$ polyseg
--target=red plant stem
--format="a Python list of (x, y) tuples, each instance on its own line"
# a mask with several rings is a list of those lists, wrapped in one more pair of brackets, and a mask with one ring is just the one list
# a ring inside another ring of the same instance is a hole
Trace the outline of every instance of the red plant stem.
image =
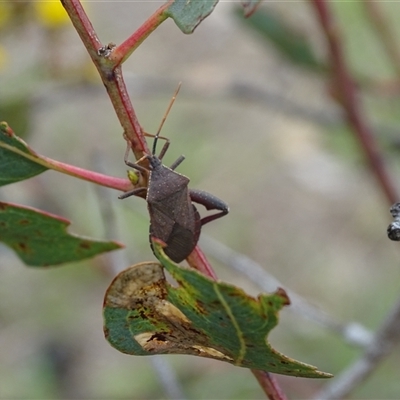
[[(169, 1), (158, 9), (140, 28), (118, 47), (114, 48), (108, 44), (110, 53), (107, 57), (100, 56), (99, 51), (105, 49), (98, 37), (79, 0), (60, 0), (69, 15), (72, 22), (100, 74), (124, 131), (125, 136), (130, 140), (132, 149), (137, 159), (142, 158), (143, 152), (150, 153), (144, 138), (144, 133), (139, 123), (130, 100), (122, 75), (121, 65), (129, 56), (167, 17), (164, 12), (173, 0)], [(267, 372), (252, 370), (262, 388), (271, 400), (282, 400), (286, 399), (272, 375)], [(187, 260), (191, 266), (212, 279), (217, 281), (217, 276), (200, 248), (197, 245)]]
[[(117, 178), (106, 175), (57, 161), (37, 153), (28, 146), (26, 144), (23, 140), (19, 139), (20, 143), (25, 145), (28, 151), (28, 152), (22, 150), (14, 146), (5, 143), (0, 140), (0, 148), (6, 149), (11, 153), (17, 154), (24, 158), (42, 166), (48, 169), (50, 169), (84, 180), (100, 185), (118, 190), (125, 191), (132, 189), (132, 182), (128, 179)], [(12, 129), (5, 123), (1, 123), (3, 126), (6, 125), (5, 129), (5, 133), (11, 137), (15, 135)]]
[[(121, 178), (113, 177), (78, 167), (60, 162), (40, 155), (40, 160), (44, 161), (43, 165), (59, 172), (84, 180), (106, 187), (122, 191), (124, 192), (132, 189), (132, 184), (129, 180), (125, 178)], [(35, 161), (36, 163), (41, 164), (37, 158)]]
[(85, 45), (93, 61), (97, 58), (97, 52), (102, 46), (102, 45), (95, 31), (82, 6), (79, 0), (60, 0), (62, 4), (66, 10), (74, 26)]
[(256, 370), (252, 370), (253, 375), (254, 375), (262, 388), (270, 400), (286, 400), (287, 398), (281, 389), (274, 375), (268, 372), (264, 371)]
[(332, 67), (335, 79), (335, 84), (339, 95), (340, 103), (343, 108), (348, 122), (360, 144), (365, 154), (371, 169), (375, 175), (377, 180), (390, 204), (400, 200), (392, 180), (386, 170), (383, 158), (378, 149), (378, 145), (369, 127), (356, 94), (355, 85), (348, 70), (341, 44), (338, 31), (326, 0), (311, 0), (318, 17), (322, 29), (325, 34), (330, 53)]
[[(126, 89), (120, 67), (116, 67), (114, 63), (106, 57), (99, 54), (99, 50), (106, 48), (101, 43), (79, 0), (61, 0), (61, 1), (81, 39), (94, 63), (107, 90), (111, 101), (113, 105), (126, 137), (130, 140), (132, 149), (137, 159), (141, 158), (144, 152), (148, 152), (147, 143)], [(111, 45), (110, 47), (110, 53), (112, 53)]]
[(121, 66), (118, 66), (111, 74), (110, 79), (104, 77), (104, 73), (101, 77), (105, 86), (124, 131), (124, 135), (131, 141), (131, 147), (136, 159), (140, 159), (145, 153), (150, 153), (145, 139), (143, 130), (138, 120), (125, 85), (125, 83), (122, 75)]
[(143, 25), (139, 28), (126, 40), (120, 45), (116, 47), (112, 53), (109, 58), (118, 66), (125, 61), (136, 48), (168, 17), (163, 11), (168, 8), (173, 0), (171, 0), (160, 7), (151, 17), (147, 19)]
[[(286, 400), (286, 397), (279, 385), (276, 379), (273, 375), (266, 371), (256, 370), (252, 369), (251, 371), (256, 378), (264, 392), (270, 400)], [(215, 272), (202, 251), (199, 246), (196, 246), (192, 253), (191, 253), (187, 259), (187, 261), (191, 267), (197, 270), (206, 276), (214, 280), (217, 280), (217, 276)]]
[(187, 261), (191, 267), (197, 270), (203, 274), (204, 275), (214, 280), (218, 279), (216, 274), (215, 272), (202, 251), (199, 246), (196, 246), (192, 253), (188, 256)]
[[(170, 5), (171, 0), (161, 7), (132, 35), (118, 47), (110, 50), (110, 56), (106, 59), (99, 55), (99, 50), (104, 48), (99, 39), (79, 0), (61, 0), (62, 3), (70, 17), (72, 22), (98, 70), (112, 102), (121, 124), (124, 129), (124, 133), (131, 143), (132, 150), (133, 150), (137, 159), (141, 158), (144, 152), (149, 153), (142, 129), (138, 121), (130, 100), (121, 71), (121, 64), (159, 24), (167, 18), (163, 11)], [(216, 275), (211, 266), (200, 249), (197, 247), (188, 260), (191, 266), (213, 279), (216, 279)]]

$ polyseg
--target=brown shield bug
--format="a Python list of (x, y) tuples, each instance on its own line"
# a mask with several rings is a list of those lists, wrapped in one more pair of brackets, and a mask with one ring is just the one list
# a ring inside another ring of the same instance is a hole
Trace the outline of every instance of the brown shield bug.
[[(224, 216), (230, 211), (227, 204), (212, 194), (199, 190), (188, 189), (189, 178), (175, 171), (184, 159), (181, 155), (169, 168), (161, 162), (170, 144), (168, 138), (158, 136), (179, 90), (179, 86), (163, 118), (153, 142), (152, 154), (147, 154), (135, 163), (127, 160), (130, 148), (128, 144), (124, 159), (126, 165), (136, 170), (141, 174), (148, 175), (148, 183), (147, 187), (136, 188), (123, 194), (118, 198), (123, 199), (133, 195), (146, 196), (150, 218), (150, 237), (155, 237), (162, 240), (166, 245), (165, 252), (174, 262), (180, 262), (187, 258), (194, 249), (199, 239), (202, 225)], [(217, 213), (201, 218), (193, 202), (201, 204), (208, 210), (220, 210)], [(166, 141), (158, 157), (156, 153), (157, 139), (162, 139)], [(148, 163), (148, 168), (139, 164), (146, 159)]]

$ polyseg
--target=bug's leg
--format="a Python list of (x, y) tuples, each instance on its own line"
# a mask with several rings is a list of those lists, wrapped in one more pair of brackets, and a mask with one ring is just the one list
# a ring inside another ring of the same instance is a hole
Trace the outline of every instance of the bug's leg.
[(135, 163), (132, 162), (128, 160), (129, 153), (131, 149), (129, 142), (130, 143), (127, 139), (127, 145), (124, 157), (124, 161), (126, 165), (137, 170), (141, 172), (147, 172), (148, 170), (140, 165), (137, 164), (148, 157), (149, 156), (145, 155), (141, 158)]
[(158, 138), (162, 138), (162, 139), (166, 140), (166, 141), (160, 152), (159, 156), (158, 157), (161, 161), (167, 151), (169, 147), (170, 143), (169, 139), (166, 139), (168, 138), (158, 136)]
[(189, 193), (191, 200), (204, 206), (208, 210), (220, 210), (220, 212), (214, 214), (201, 219), (201, 224), (203, 225), (219, 218), (229, 213), (229, 208), (227, 204), (222, 200), (215, 196), (207, 192), (202, 191), (194, 189), (190, 189)]
[(136, 188), (131, 190), (124, 193), (117, 197), (120, 199), (124, 199), (131, 196), (146, 192), (147, 189), (143, 187), (139, 188)]
[[(158, 156), (159, 159), (162, 160), (168, 149), (170, 144), (170, 142), (168, 138), (147, 133), (148, 132), (144, 132), (145, 136), (153, 137), (153, 138), (157, 137), (157, 139), (161, 139), (165, 140), (165, 143), (161, 150), (159, 155)], [(177, 166), (181, 164), (181, 163), (185, 158), (182, 154), (170, 167), (170, 169), (174, 170)]]
[(181, 155), (170, 167), (170, 169), (175, 170), (182, 162), (183, 160), (184, 162), (185, 156)]
[(160, 139), (165, 140), (165, 144), (164, 144), (158, 157), (161, 161), (162, 159), (169, 147), (170, 143), (169, 139), (163, 136), (159, 136), (145, 132), (143, 132), (145, 136)]
[[(136, 169), (137, 171), (144, 172), (148, 172), (147, 168), (142, 167), (142, 166), (138, 164), (149, 156), (145, 155), (134, 163), (133, 162), (128, 160), (129, 154), (131, 150), (130, 142), (124, 133), (124, 138), (126, 141), (126, 148), (124, 158), (124, 162), (127, 166)], [(147, 136), (154, 136), (145, 132), (143, 133)]]

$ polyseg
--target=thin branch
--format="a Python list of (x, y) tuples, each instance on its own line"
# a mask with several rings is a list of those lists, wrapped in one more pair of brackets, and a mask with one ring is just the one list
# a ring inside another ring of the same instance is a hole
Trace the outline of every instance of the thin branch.
[(116, 66), (118, 66), (123, 63), (142, 42), (168, 17), (164, 12), (170, 5), (170, 3), (174, 0), (170, 0), (160, 7), (151, 17), (146, 20), (144, 24), (133, 33), (128, 39), (124, 41), (121, 45), (117, 46), (110, 56), (110, 60), (114, 62)]
[[(273, 375), (266, 371), (255, 370), (251, 370), (264, 392), (270, 400), (287, 400), (283, 392), (278, 383), (273, 376)], [(215, 272), (202, 251), (199, 246), (196, 246), (193, 252), (189, 256), (187, 260), (189, 264), (194, 268), (200, 271), (200, 272), (214, 280), (217, 280), (217, 276)]]
[[(149, 154), (143, 131), (138, 121), (129, 97), (122, 74), (121, 64), (157, 26), (166, 19), (164, 12), (165, 7), (169, 6), (170, 1), (163, 6), (130, 37), (121, 46), (117, 47), (111, 43), (105, 46), (101, 44), (79, 0), (61, 0), (75, 27), (99, 72), (124, 131), (124, 137), (131, 142), (131, 147), (137, 160), (145, 153)], [(273, 400), (280, 400), (284, 399), (278, 384), (271, 377), (268, 372), (253, 371), (266, 395)], [(216, 280), (216, 275), (200, 249), (197, 246), (188, 259), (190, 265), (201, 271), (211, 278)]]
[(144, 153), (149, 153), (149, 151), (143, 130), (138, 120), (130, 99), (122, 74), (121, 67), (117, 67), (108, 77), (107, 73), (103, 73), (101, 77), (106, 88), (124, 132), (124, 137), (128, 138), (131, 143), (131, 147), (136, 159), (140, 159)]
[(80, 37), (88, 51), (90, 56), (94, 63), (97, 58), (97, 54), (102, 45), (96, 33), (79, 0), (60, 0), (62, 4), (66, 10), (72, 22)]
[[(157, 26), (167, 18), (163, 11), (170, 5), (170, 1), (161, 7), (132, 35), (119, 47), (111, 44), (105, 46), (101, 45), (96, 33), (85, 12), (79, 0), (61, 0), (73, 23), (91, 57), (93, 62), (98, 70), (124, 131), (125, 138), (130, 141), (132, 150), (137, 159), (141, 158), (144, 152), (148, 154), (150, 153), (145, 139), (145, 135), (138, 121), (129, 97), (121, 70), (121, 64)], [(188, 259), (191, 266), (201, 271), (216, 280), (216, 276), (204, 255), (197, 246), (192, 256)], [(146, 177), (142, 182), (147, 185)]]
[(29, 154), (15, 147), (2, 142), (0, 142), (0, 148), (3, 148), (22, 157), (42, 166), (55, 171), (100, 185), (105, 187), (112, 188), (117, 190), (126, 191), (132, 188), (131, 182), (127, 179), (118, 178), (88, 170), (68, 164), (37, 154)]
[(282, 391), (274, 375), (268, 372), (257, 370), (252, 370), (253, 375), (254, 375), (262, 388), (267, 395), (270, 400), (286, 400), (287, 398), (285, 394)]
[(310, 0), (315, 10), (323, 32), (326, 37), (331, 59), (332, 72), (334, 75), (334, 86), (337, 91), (337, 97), (343, 108), (347, 121), (366, 156), (368, 163), (389, 203), (392, 204), (399, 199), (397, 191), (394, 184), (385, 167), (384, 159), (381, 154), (377, 143), (367, 123), (365, 114), (357, 97), (356, 88), (347, 67), (337, 27), (329, 10), (328, 3), (324, 0)]
[[(347, 118), (349, 124), (353, 129), (368, 159), (370, 166), (389, 202), (394, 203), (398, 198), (395, 187), (384, 166), (383, 159), (379, 152), (374, 138), (366, 122), (355, 92), (355, 88), (346, 64), (338, 32), (327, 2), (323, 0), (311, 0), (328, 43), (338, 96)], [(372, 342), (365, 351), (364, 355), (351, 365), (348, 369), (344, 371), (323, 390), (317, 395), (315, 399), (340, 399), (345, 397), (352, 391), (375, 370), (382, 359), (387, 356), (400, 339), (400, 300), (376, 333)]]
[(376, 334), (371, 344), (366, 350), (362, 357), (355, 361), (350, 367), (345, 370), (330, 383), (326, 385), (324, 389), (314, 397), (315, 399), (322, 400), (330, 400), (346, 398), (359, 384), (367, 379), (374, 371), (382, 360), (391, 353), (394, 347), (400, 343), (400, 298)]
[(115, 48), (114, 44), (102, 45), (79, 0), (61, 0), (62, 3), (99, 73), (108, 93), (123, 130), (125, 136), (130, 140), (132, 149), (137, 159), (141, 158), (145, 152), (149, 152), (143, 131), (140, 125), (128, 94), (122, 75), (120, 66), (116, 66), (113, 60), (110, 60), (110, 56)]

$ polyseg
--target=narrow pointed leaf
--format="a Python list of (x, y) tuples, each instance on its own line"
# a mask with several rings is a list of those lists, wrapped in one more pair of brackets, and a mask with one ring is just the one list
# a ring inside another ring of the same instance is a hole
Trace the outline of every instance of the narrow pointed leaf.
[(218, 0), (174, 0), (171, 4), (164, 12), (168, 17), (171, 17), (183, 33), (188, 34), (192, 33), (202, 20), (206, 18), (213, 10), (218, 2)]
[(122, 245), (115, 242), (98, 241), (69, 234), (66, 230), (69, 224), (68, 220), (35, 209), (7, 203), (0, 202), (0, 241), (4, 243), (14, 250), (24, 263), (30, 266), (50, 266), (68, 262), (79, 261), (112, 250), (123, 247)]
[(6, 122), (0, 122), (0, 186), (6, 185), (12, 183), (31, 178), (47, 170), (47, 168), (23, 156), (23, 154), (31, 155), (35, 155), (34, 151), (30, 149), (26, 143), (23, 140), (16, 136)]
[(323, 70), (324, 68), (317, 58), (308, 38), (300, 32), (288, 25), (286, 21), (274, 14), (268, 9), (260, 9), (248, 18), (244, 19), (242, 15), (242, 10), (237, 7), (236, 13), (243, 23), (252, 29), (274, 46), (284, 57), (293, 63), (303, 67), (315, 70)]
[(158, 244), (153, 242), (155, 253), (179, 286), (174, 288), (166, 281), (163, 268), (160, 264), (152, 262), (137, 264), (120, 273), (111, 284), (106, 293), (103, 312), (105, 336), (112, 346), (124, 353), (135, 355), (174, 354), (186, 354), (206, 357), (228, 362), (238, 366), (300, 377), (319, 378), (327, 378), (332, 375), (318, 371), (315, 367), (291, 359), (273, 349), (266, 340), (267, 335), (278, 324), (278, 311), (290, 301), (282, 288), (273, 294), (262, 294), (255, 298), (248, 295), (241, 289), (226, 283), (214, 281), (191, 269), (181, 267), (167, 258)]

